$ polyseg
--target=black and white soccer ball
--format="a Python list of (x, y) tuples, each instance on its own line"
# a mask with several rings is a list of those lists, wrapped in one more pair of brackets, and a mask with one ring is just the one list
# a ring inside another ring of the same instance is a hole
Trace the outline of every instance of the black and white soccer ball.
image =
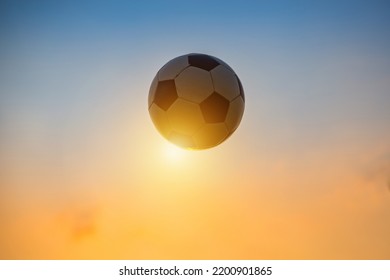
[(218, 145), (228, 138), (237, 128), (242, 118), (245, 105), (244, 91), (240, 80), (231, 67), (221, 60), (215, 57), (203, 54), (192, 53), (174, 58), (164, 65), (157, 73), (152, 82), (149, 93), (148, 103), (150, 116), (157, 130), (169, 141), (181, 147), (188, 149), (206, 149)]

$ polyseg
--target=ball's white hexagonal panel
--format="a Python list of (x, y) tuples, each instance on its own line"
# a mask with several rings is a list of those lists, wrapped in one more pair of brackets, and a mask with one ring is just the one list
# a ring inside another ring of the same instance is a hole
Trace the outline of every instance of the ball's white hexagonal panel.
[(168, 110), (167, 113), (169, 121), (173, 130), (180, 133), (190, 136), (196, 132), (204, 123), (203, 117), (200, 109), (199, 105), (185, 100), (179, 97), (171, 106)]
[(148, 98), (148, 107), (150, 108), (151, 104), (152, 105), (154, 98), (154, 97), (158, 83), (158, 75), (156, 75), (153, 80), (150, 87)]
[(176, 132), (177, 131), (172, 131), (172, 133), (170, 133), (169, 138), (168, 140), (175, 144), (176, 145), (186, 149), (195, 149), (197, 148), (195, 143), (192, 137), (190, 136), (181, 134)]
[(215, 146), (222, 142), (228, 135), (229, 133), (224, 123), (220, 123), (216, 124), (206, 124), (198, 131), (194, 134), (193, 139), (194, 139), (197, 146), (201, 149), (210, 148)]
[(226, 126), (229, 130), (229, 134), (234, 132), (237, 128), (242, 118), (245, 106), (243, 99), (239, 96), (231, 102), (230, 103), (227, 115), (225, 121)]
[(217, 67), (210, 71), (213, 81), (214, 87), (216, 92), (223, 96), (230, 101), (232, 100), (240, 94), (239, 86), (238, 82), (234, 73), (225, 67), (221, 65), (217, 66)]
[(158, 106), (156, 104), (152, 103), (151, 107), (149, 108), (149, 112), (153, 122), (158, 131), (166, 138), (167, 138), (170, 133), (172, 129), (168, 119), (167, 113), (162, 109)]
[(171, 60), (167, 63), (160, 69), (158, 73), (159, 79), (160, 81), (173, 79), (182, 71), (187, 67), (189, 66), (188, 60), (188, 56), (184, 55)]
[(234, 73), (235, 73), (233, 69), (226, 63), (220, 59), (215, 57), (213, 57), (214, 59), (218, 61), (221, 65), (226, 67), (228, 69)]
[(175, 80), (176, 87), (178, 96), (192, 102), (199, 103), (208, 97), (214, 90), (213, 84), (211, 79), (210, 72), (204, 70), (199, 68), (190, 66), (183, 71)]

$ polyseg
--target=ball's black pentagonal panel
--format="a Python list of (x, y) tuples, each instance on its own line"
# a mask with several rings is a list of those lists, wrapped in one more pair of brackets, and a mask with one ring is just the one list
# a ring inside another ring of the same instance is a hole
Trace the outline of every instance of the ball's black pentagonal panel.
[(210, 56), (202, 54), (190, 54), (188, 57), (189, 64), (192, 66), (196, 67), (209, 71), (213, 69), (219, 65), (219, 63), (217, 60)]
[(240, 94), (244, 102), (245, 102), (245, 97), (243, 87), (241, 82), (237, 75), (236, 76), (238, 82)]
[(178, 97), (174, 80), (168, 80), (166, 81), (160, 81), (157, 86), (154, 97), (154, 103), (158, 105), (161, 108), (166, 111), (175, 101)]
[(196, 149), (196, 145), (194, 141), (191, 136), (186, 135), (181, 133), (175, 132), (177, 131), (173, 131), (169, 134), (168, 139), (168, 140), (177, 145), (184, 148), (189, 149)]
[(200, 103), (200, 107), (205, 121), (208, 123), (213, 123), (224, 122), (229, 108), (229, 101), (225, 98), (219, 94), (215, 92), (213, 92), (210, 96)]

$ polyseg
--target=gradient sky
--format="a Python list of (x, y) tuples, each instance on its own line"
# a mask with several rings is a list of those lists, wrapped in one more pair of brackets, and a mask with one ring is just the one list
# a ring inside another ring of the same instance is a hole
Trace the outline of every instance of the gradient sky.
[[(390, 4), (385, 1), (81, 1), (1, 1), (0, 6), (0, 259), (354, 259), (390, 259)], [(222, 59), (236, 71), (245, 88), (246, 108), (240, 128), (224, 143), (213, 149), (202, 151), (183, 151), (171, 146), (155, 129), (148, 115), (147, 100), (150, 83), (161, 66), (174, 57), (193, 52), (206, 53)]]

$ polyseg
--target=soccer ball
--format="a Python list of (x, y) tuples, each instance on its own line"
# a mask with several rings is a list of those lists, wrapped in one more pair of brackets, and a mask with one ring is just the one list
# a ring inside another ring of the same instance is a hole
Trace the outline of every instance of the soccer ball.
[(152, 82), (149, 93), (148, 102), (150, 116), (157, 130), (169, 141), (181, 147), (188, 149), (207, 149), (220, 144), (230, 136), (237, 128), (244, 112), (245, 100), (243, 88), (240, 80), (231, 67), (221, 60), (215, 57), (203, 54), (187, 54), (173, 59), (164, 65), (157, 73)]

